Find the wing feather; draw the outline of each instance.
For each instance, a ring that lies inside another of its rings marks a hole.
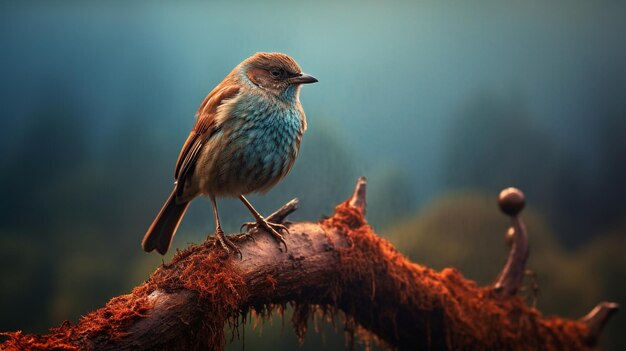
[[[196,114],[196,123],[181,150],[177,162],[174,176],[178,186],[179,191],[183,191],[185,178],[193,168],[203,146],[214,133],[216,126],[216,116],[218,108],[228,100],[236,97],[240,90],[238,86],[229,82],[227,78],[210,93],[203,101]]]

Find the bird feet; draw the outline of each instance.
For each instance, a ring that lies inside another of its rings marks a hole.
[[[217,228],[215,234],[217,240],[215,243],[216,246],[218,241],[219,242],[221,246],[226,252],[229,255],[232,249],[236,253],[240,256],[241,260],[243,257],[241,252],[237,245],[235,244],[229,239],[225,236],[223,231],[221,228]]]
[[[261,217],[255,222],[249,222],[242,224],[241,229],[246,228],[247,230],[245,234],[246,236],[256,240],[250,231],[253,230],[258,230],[259,228],[263,228],[273,236],[278,242],[283,244],[285,248],[285,253],[287,250],[287,245],[285,241],[283,236],[278,232],[281,230],[285,231],[285,233],[289,234],[289,230],[285,225],[277,223],[272,223]]]

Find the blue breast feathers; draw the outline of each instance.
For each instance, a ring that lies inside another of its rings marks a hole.
[[[302,118],[298,109],[294,104],[274,104],[252,98],[240,101],[233,112],[235,116],[231,120],[233,124],[232,133],[229,138],[231,145],[230,162],[234,163],[235,167],[230,167],[229,174],[224,178],[238,179],[238,183],[244,186],[246,192],[259,191],[263,192],[268,190],[287,174],[297,155],[302,132]]]

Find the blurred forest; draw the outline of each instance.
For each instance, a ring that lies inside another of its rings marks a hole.
[[[166,258],[141,251],[140,240],[171,189],[174,164],[202,99],[237,63],[257,51],[280,51],[290,54],[321,83],[303,88],[301,98],[310,124],[293,172],[269,194],[250,198],[266,214],[296,196],[302,204],[292,219],[317,220],[348,196],[358,175],[368,176],[368,219],[377,232],[389,239],[413,261],[439,269],[452,265],[483,285],[495,278],[506,257],[504,234],[509,222],[498,210],[495,199],[502,187],[517,186],[527,194],[528,206],[523,215],[529,230],[531,249],[529,266],[536,274],[539,293],[523,292],[543,312],[578,319],[602,299],[626,304],[626,41],[626,3],[612,1],[503,4],[492,0],[454,6],[433,2],[279,2],[187,2],[176,5],[160,2],[0,1],[0,218],[0,330],[42,332],[64,320],[74,321],[145,279]],[[247,350],[294,349],[298,344],[286,315],[284,324],[278,316],[244,333]],[[210,203],[201,199],[194,202],[175,238],[174,248],[203,240],[213,227]],[[323,325],[319,333],[309,332],[302,350],[343,349],[342,326]],[[238,201],[219,200],[226,232],[235,232],[250,216]],[[603,344],[609,350],[626,349],[626,313],[619,313],[609,325]],[[228,349],[242,349],[241,339]]]

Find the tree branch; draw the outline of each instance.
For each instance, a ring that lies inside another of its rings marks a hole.
[[[402,350],[428,349],[437,350],[478,349],[533,350],[586,350],[592,348],[607,317],[587,317],[579,321],[543,316],[512,293],[502,294],[490,287],[478,287],[451,267],[438,272],[411,262],[403,256],[389,243],[375,234],[365,220],[365,180],[360,178],[352,197],[337,207],[333,216],[319,223],[303,222],[288,224],[290,234],[285,236],[290,252],[282,252],[276,242],[264,232],[258,233],[255,241],[240,235],[234,236],[244,258],[227,255],[210,240],[178,252],[171,262],[158,268],[146,283],[134,289],[132,293],[114,298],[102,308],[88,314],[73,326],[67,322],[45,335],[25,335],[20,332],[2,333],[9,338],[0,347],[4,350],[20,349],[59,350],[91,349],[106,350],[197,349],[222,350],[225,344],[224,325],[238,331],[239,316],[247,316],[249,311],[270,312],[276,307],[291,303],[295,309],[292,319],[297,335],[304,337],[309,317],[317,311],[343,314],[349,330],[368,330],[361,337],[374,339],[383,345]],[[274,222],[281,222],[297,208],[297,200],[292,200],[268,218]]]
[[[615,313],[619,310],[619,306],[617,303],[605,302],[601,302],[591,311],[580,320],[588,326],[587,341],[589,345],[594,345],[596,344],[605,325]]]

